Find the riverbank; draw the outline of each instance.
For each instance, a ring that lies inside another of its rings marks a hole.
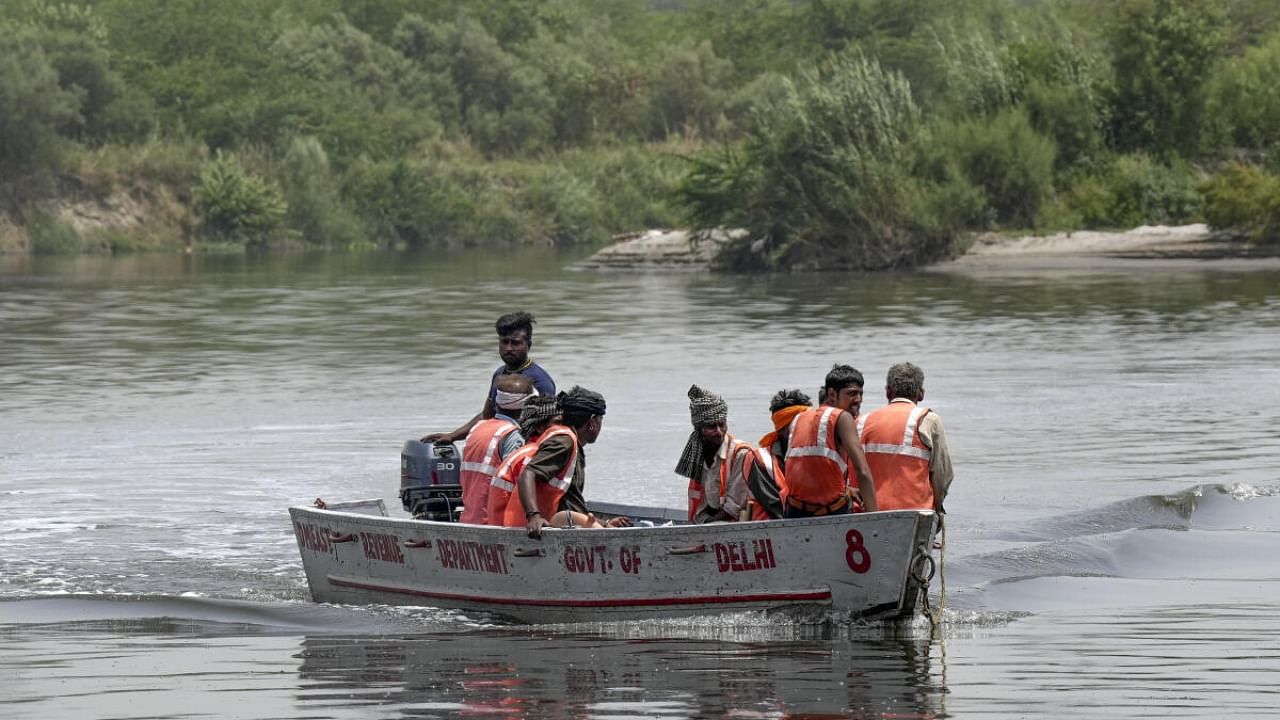
[[[1179,226],[1143,226],[1126,231],[1079,231],[1042,235],[1014,235],[986,233],[975,236],[966,251],[955,258],[930,265],[928,269],[972,268],[1021,266],[1114,263],[1145,261],[1233,260],[1250,261],[1280,258],[1280,246],[1253,245],[1241,239],[1213,231],[1203,223]],[[718,254],[735,234],[723,231],[696,233],[683,230],[652,230],[622,236],[578,265],[584,269],[607,270],[652,270],[707,271],[714,265]]]

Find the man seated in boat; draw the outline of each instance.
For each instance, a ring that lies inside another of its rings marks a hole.
[[[544,369],[527,356],[532,344],[533,325],[536,321],[532,314],[521,311],[502,315],[494,324],[499,339],[498,350],[503,363],[494,371],[487,396],[481,412],[454,430],[446,433],[430,433],[420,439],[425,443],[452,443],[466,436],[479,421],[493,417],[496,412],[496,401],[497,379],[503,375],[520,374],[528,377],[541,395],[556,395],[556,387],[552,378]]]
[[[774,429],[760,438],[759,447],[746,459],[743,470],[750,494],[749,507],[749,517],[753,520],[775,519],[783,516],[781,493],[785,483],[785,459],[790,425],[796,416],[810,408],[810,397],[798,389],[782,389],[771,398],[769,408]]]
[[[525,439],[525,444],[505,458],[491,479],[487,499],[486,524],[500,527],[504,525],[507,505],[513,493],[520,474],[538,449],[538,442],[547,428],[561,419],[559,404],[556,396],[538,395],[526,400],[519,416],[520,433]]]
[[[855,499],[859,499],[864,511],[878,510],[873,477],[857,433],[855,417],[861,403],[864,383],[862,375],[851,366],[836,364],[826,376],[821,406],[801,411],[790,425],[784,471],[783,512],[785,518],[811,517],[854,512]],[[851,482],[851,471],[856,480],[856,493]]]
[[[504,525],[508,527],[525,526],[530,538],[540,538],[544,527],[622,527],[631,524],[626,517],[611,518],[607,524],[601,524],[589,513],[584,499],[585,475],[585,446],[596,441],[600,433],[606,406],[603,395],[575,385],[569,392],[557,395],[563,420],[547,428],[538,441],[538,449],[518,477],[517,490],[508,502]]]
[[[910,363],[900,363],[892,366],[887,373],[885,391],[888,404],[859,419],[857,424],[868,462],[874,474],[880,510],[911,509],[933,510],[943,514],[943,502],[953,478],[953,470],[941,421],[936,412],[920,404],[924,398],[924,373],[918,366]]]
[[[751,450],[750,445],[729,435],[727,431],[727,405],[721,396],[709,392],[694,384],[688,390],[690,417],[693,428],[675,468],[677,475],[688,481],[688,520],[693,523],[737,521],[746,509],[749,496],[743,468],[745,459]]]
[[[500,375],[496,380],[495,417],[480,420],[467,435],[462,453],[460,480],[462,491],[463,510],[459,518],[460,523],[486,524],[487,512],[487,498],[491,481],[501,462],[525,443],[516,419],[527,400],[536,394],[531,380],[526,376],[518,374]]]

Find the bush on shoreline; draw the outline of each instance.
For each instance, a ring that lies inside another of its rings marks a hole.
[[[955,253],[965,232],[1101,228],[1201,220],[1268,240],[1273,209],[1259,199],[1277,172],[1280,129],[1269,79],[1280,55],[1280,10],[1260,0],[1142,0],[1024,3],[994,0],[979,6],[924,0],[888,9],[878,0],[843,0],[834,4],[762,0],[749,13],[729,2],[506,3],[501,0],[373,1],[230,0],[214,4],[175,0],[160,14],[145,0],[33,0],[0,7],[0,221],[25,225],[37,252],[117,252],[140,248],[311,247],[348,250],[546,242],[598,244],[619,233],[652,227],[747,227],[751,232],[728,256],[728,266],[744,269],[907,267]],[[104,219],[100,230],[66,216],[68,176],[78,197],[152,202],[158,220]]]

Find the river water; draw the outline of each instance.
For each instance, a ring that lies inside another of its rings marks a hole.
[[[49,258],[0,258],[0,718],[29,718],[870,718],[1272,718],[1280,711],[1280,268],[1275,263],[991,261],[910,274],[755,277],[577,271],[574,256],[536,248],[501,255]],[[430,608],[338,607],[310,602],[286,508],[317,498],[381,497],[397,512],[399,446],[428,431],[450,429],[479,409],[497,355],[493,319],[521,307],[539,316],[532,355],[566,388],[575,383],[600,391],[610,402],[603,434],[590,450],[589,499],[681,506],[685,487],[671,472],[689,430],[686,389],[695,382],[727,398],[731,432],[753,440],[768,429],[768,398],[784,386],[815,391],[832,362],[851,363],[868,375],[866,411],[878,406],[885,369],[903,359],[924,367],[928,403],[944,418],[956,466],[942,576],[934,580],[933,603],[943,605],[942,624],[805,623],[756,614],[616,625],[522,627]]]

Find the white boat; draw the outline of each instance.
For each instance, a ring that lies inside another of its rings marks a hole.
[[[933,574],[932,542],[936,517],[931,511],[891,511],[801,519],[692,525],[684,523],[685,511],[596,504],[591,508],[600,516],[628,515],[636,526],[616,529],[547,529],[540,540],[530,539],[523,528],[506,528],[389,516],[381,499],[289,508],[313,599],[324,603],[418,605],[482,612],[529,624],[622,620],[791,608],[821,608],[843,618],[897,619],[913,616]]]

